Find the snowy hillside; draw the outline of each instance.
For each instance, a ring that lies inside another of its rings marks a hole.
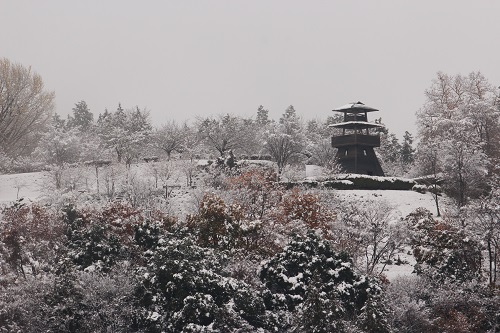
[[[0,175],[0,205],[14,201],[19,198],[24,198],[36,201],[43,191],[42,189],[45,176],[42,172],[37,172],[35,173],[12,174]]]
[[[391,216],[392,223],[400,223],[401,219],[416,209],[422,207],[434,213],[436,211],[434,199],[430,194],[423,194],[412,191],[378,190],[323,190],[326,197],[331,197],[337,204],[350,203],[362,208],[388,206],[392,209]],[[47,194],[44,186],[48,181],[49,175],[43,172],[35,173],[0,175],[0,205],[5,206],[19,198],[24,198],[35,202]],[[177,179],[176,183],[183,184],[181,188],[174,188],[169,199],[169,212],[182,219],[188,213],[192,213],[195,204],[201,195],[202,189],[193,189],[185,185],[185,179]],[[384,270],[384,274],[391,280],[400,275],[410,275],[413,270],[414,259],[408,247],[398,252],[395,257],[399,257],[404,264],[400,265],[387,265]],[[147,179],[146,169],[150,165],[143,164],[135,166],[137,172]]]
[[[378,190],[377,190],[333,190],[337,196],[343,200],[353,202],[359,202],[362,206],[364,202],[384,202],[394,208],[394,216],[403,218],[416,209],[422,207],[430,211],[435,214],[436,212],[436,208],[434,200],[431,194],[422,194],[417,192],[411,191]]]
[[[421,207],[425,208],[434,213],[436,209],[433,197],[429,194],[422,194],[417,192],[411,191],[377,190],[328,190],[341,200],[346,201],[359,202],[362,206],[364,202],[385,202],[394,208],[394,214],[399,217],[404,217],[417,208]],[[45,192],[43,184],[47,181],[48,175],[42,172],[35,173],[13,174],[0,175],[0,204],[7,204],[19,198],[24,198],[33,201],[37,201]],[[179,179],[174,183],[185,184],[185,179]],[[183,201],[187,199],[180,196],[176,196],[178,201]],[[186,194],[186,190],[177,192]],[[141,174],[145,173],[144,169]]]

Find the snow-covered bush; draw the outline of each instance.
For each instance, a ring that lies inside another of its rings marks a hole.
[[[430,212],[421,208],[407,216],[406,220],[410,228],[411,244],[416,261],[415,269],[418,274],[422,274],[432,280],[439,282],[463,282],[473,280],[479,278],[481,274],[481,249],[480,245],[466,229],[453,226],[449,221],[441,221],[435,220]]]
[[[43,272],[51,271],[58,255],[58,249],[64,243],[63,227],[54,212],[48,208],[36,204],[24,203],[21,198],[11,206],[7,207],[1,212],[0,219],[0,272],[2,272],[0,282],[10,276],[9,272],[21,277],[36,276]]]
[[[286,227],[287,231],[283,232],[290,234],[294,232],[305,234],[307,230],[314,230],[323,235],[322,237],[331,238],[331,232],[332,222],[336,219],[336,214],[321,204],[320,197],[315,193],[308,191],[302,191],[298,188],[294,188],[284,194],[282,200],[277,206],[272,215],[272,219],[278,223]]]
[[[108,275],[75,271],[68,262],[60,261],[54,268],[55,273],[46,275],[43,279],[31,279],[19,283],[0,288],[0,332],[88,332],[132,332],[137,318],[133,293],[132,274],[128,273],[126,266],[114,270]]]
[[[10,164],[10,173],[19,173],[38,172],[42,171],[46,169],[45,163],[31,156],[21,156],[12,160]]]
[[[246,218],[251,219],[262,219],[268,216],[270,212],[279,202],[283,194],[283,189],[276,183],[277,179],[277,175],[274,171],[267,168],[255,167],[249,167],[241,171],[239,175],[227,178],[224,185],[225,190],[222,194],[226,201],[231,201],[237,205],[241,206]]]
[[[83,270],[86,269],[91,271],[108,269],[114,264],[122,250],[122,244],[117,236],[110,231],[110,225],[108,221],[99,223],[78,212],[72,207],[66,207],[64,220],[66,225],[67,242],[67,246],[69,250],[69,256],[77,267]]]
[[[127,261],[134,260],[137,256],[135,245],[141,238],[137,236],[137,231],[145,222],[145,217],[141,211],[130,206],[119,202],[114,202],[100,209],[79,209],[70,205],[65,208],[63,219],[65,227],[66,243],[68,250],[67,256],[79,269],[89,271],[107,271],[119,261]],[[157,213],[151,216],[158,218],[158,223],[162,223],[169,218]]]
[[[188,215],[187,220],[187,226],[196,237],[200,246],[213,248],[223,250],[230,250],[244,248],[249,251],[255,250],[258,246],[258,235],[261,228],[260,223],[254,223],[243,218],[244,214],[240,206],[235,204],[231,205],[227,205],[222,198],[213,193],[205,193],[200,205],[198,214]]]
[[[448,285],[434,285],[425,277],[409,277],[399,278],[393,281],[387,287],[387,293],[386,297],[389,311],[389,322],[394,332],[426,332],[430,333],[451,332],[471,333],[482,332],[496,332],[500,322],[499,308],[500,304],[498,292],[475,283],[459,285],[453,283]]]
[[[432,332],[434,328],[433,320],[431,317],[431,310],[428,304],[432,292],[429,288],[427,282],[421,277],[410,276],[408,277],[400,277],[391,282],[387,287],[386,292],[386,296],[389,313],[388,319],[391,327],[396,332]]]
[[[200,247],[186,233],[178,236],[171,234],[160,239],[154,251],[149,250],[145,252],[146,266],[138,270],[138,284],[136,293],[139,298],[139,304],[143,310],[140,326],[149,332],[204,332],[233,331],[238,328],[248,332],[266,328],[268,321],[262,297],[248,285],[231,278],[227,278],[221,275],[220,258],[214,255],[211,250]]]
[[[342,321],[351,322],[369,310],[372,317],[377,322],[378,332],[383,332],[387,330],[379,296],[381,289],[376,281],[355,272],[350,258],[345,254],[336,254],[327,241],[319,239],[312,231],[303,236],[295,236],[282,251],[263,264],[260,275],[262,281],[273,295],[267,301],[269,307],[277,311],[287,311],[295,313],[296,319],[291,323],[282,323],[284,330],[294,326],[296,331],[311,331],[316,332],[343,331]],[[359,325],[367,325],[366,321]],[[317,319],[311,322],[312,317]]]

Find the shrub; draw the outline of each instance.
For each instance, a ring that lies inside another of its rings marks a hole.
[[[369,315],[373,321],[368,324],[368,319],[359,321],[359,325],[364,326],[378,327],[378,332],[386,332],[385,318],[379,296],[382,291],[376,282],[356,273],[353,269],[352,261],[347,255],[334,253],[327,241],[320,240],[312,231],[303,236],[294,236],[286,247],[263,265],[260,272],[260,278],[273,295],[267,301],[267,305],[270,309],[295,312],[297,317],[295,324],[297,331],[325,332],[332,331],[338,331],[343,327],[335,325],[340,321],[354,321],[364,314]],[[286,323],[282,323],[284,329],[287,329]]]
[[[481,271],[481,249],[480,244],[467,234],[467,230],[455,228],[450,222],[435,220],[430,212],[422,208],[420,208],[406,217],[411,233],[411,244],[416,261],[415,269],[417,273],[422,274],[437,282],[451,281],[464,282],[479,278]]]

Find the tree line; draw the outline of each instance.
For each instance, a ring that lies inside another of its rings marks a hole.
[[[323,120],[304,120],[291,104],[278,120],[270,119],[268,110],[262,105],[257,108],[255,115],[244,117],[227,114],[196,118],[192,123],[178,123],[172,120],[158,126],[152,124],[148,110],[135,107],[125,109],[119,104],[115,111],[104,110],[96,119],[85,101],[77,102],[66,120],[53,113],[55,93],[44,91],[42,78],[29,68],[3,58],[0,63],[0,171],[7,172],[40,170],[49,165],[60,167],[80,163],[117,162],[127,164],[161,156],[170,160],[174,154],[182,159],[213,158],[226,158],[229,152],[238,159],[261,158],[274,160],[280,175],[288,165],[317,164],[332,172],[341,172],[335,162],[335,148],[331,147],[330,138],[334,132],[328,125],[340,121],[338,116],[332,115]],[[500,155],[499,102],[498,93],[481,73],[473,72],[466,76],[439,73],[425,93],[426,102],[417,113],[418,132],[416,140],[418,144],[414,148],[414,136],[406,131],[401,141],[387,128],[377,129],[382,141],[377,153],[387,176],[433,176],[436,180],[433,184],[435,194],[443,190],[455,199],[458,207],[464,206],[470,197],[480,197],[492,182],[496,182]]]
[[[67,119],[53,113],[54,92],[44,92],[42,79],[30,69],[3,59],[1,65],[4,70],[2,76],[0,131],[3,136],[0,149],[0,170],[7,172],[41,168],[41,165],[61,165],[103,160],[115,161],[127,164],[162,154],[169,160],[173,154],[182,154],[182,158],[209,157],[225,157],[230,150],[238,158],[266,158],[275,161],[280,173],[287,165],[301,163],[317,164],[335,170],[335,150],[330,143],[331,131],[327,125],[341,120],[335,116],[330,116],[323,120],[303,120],[291,104],[278,120],[270,119],[268,110],[262,105],[258,107],[255,115],[244,117],[227,114],[196,118],[191,124],[172,121],[156,126],[152,125],[148,110],[135,107],[125,109],[119,104],[115,111],[105,110],[94,119],[94,114],[83,100],[76,103]],[[380,155],[388,174],[407,173],[413,161],[413,139],[410,133],[406,133],[402,145],[393,133],[386,129],[379,132],[383,139]],[[10,83],[17,80],[27,82],[23,83]]]

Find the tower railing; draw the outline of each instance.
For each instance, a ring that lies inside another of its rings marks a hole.
[[[380,147],[380,135],[372,135],[360,134],[356,133],[354,134],[345,135],[337,136],[332,136],[332,147],[338,147],[356,145],[362,145],[374,147]]]

